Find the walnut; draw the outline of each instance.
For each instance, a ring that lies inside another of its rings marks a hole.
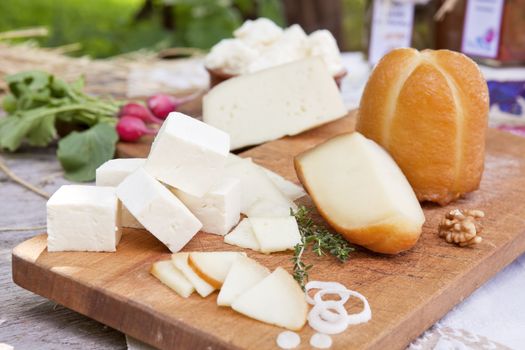
[[[454,209],[448,213],[439,225],[439,236],[445,239],[449,243],[454,243],[462,247],[480,243],[483,239],[478,235],[482,232],[483,228],[478,219],[483,218],[485,215],[483,211],[479,210],[464,210]]]

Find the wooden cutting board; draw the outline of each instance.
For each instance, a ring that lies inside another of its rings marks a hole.
[[[307,262],[315,264],[310,274],[312,279],[339,281],[368,297],[374,315],[369,323],[350,327],[342,334],[333,336],[334,349],[402,349],[482,284],[525,251],[525,139],[491,129],[488,135],[486,168],[480,190],[445,208],[432,205],[424,205],[427,220],[419,243],[410,251],[394,256],[384,256],[361,250],[355,251],[347,263],[342,264],[329,257],[315,257],[311,254],[306,255]],[[170,252],[147,231],[129,229],[125,231],[117,253],[80,253],[76,252],[48,253],[46,249],[46,235],[41,235],[24,242],[14,249],[12,260],[14,282],[23,287],[161,349],[276,349],[275,339],[282,329],[255,321],[216,305],[216,292],[204,300],[195,294],[184,300],[148,274],[153,261],[170,258]],[[354,129],[354,117],[348,117],[294,137],[289,137],[262,145],[242,154],[296,182],[292,163],[294,155],[334,135]],[[486,212],[484,239],[480,245],[470,248],[460,248],[446,243],[436,235],[437,224],[446,212],[455,207],[480,209]],[[221,237],[199,233],[185,249],[203,251],[238,250],[223,243]],[[273,269],[279,265],[291,270],[290,253],[265,255],[247,251],[248,255]],[[301,331],[301,349],[307,349],[312,331],[308,326]],[[306,197],[302,202],[310,204]]]

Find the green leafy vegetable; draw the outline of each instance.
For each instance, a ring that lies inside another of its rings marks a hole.
[[[317,225],[311,217],[310,213],[306,207],[302,206],[292,213],[298,224],[301,237],[301,242],[294,247],[294,256],[292,257],[293,267],[293,277],[303,289],[308,279],[308,272],[314,265],[306,265],[302,260],[303,255],[308,246],[312,244],[312,251],[318,256],[329,254],[335,257],[341,262],[345,262],[349,257],[350,252],[355,251],[344,238],[338,234],[332,233],[325,227]]]
[[[95,178],[95,170],[102,164],[109,159],[113,158],[115,151],[115,147],[118,137],[114,127],[106,123],[100,123],[82,132],[75,131],[59,141],[57,155],[60,162],[66,173],[66,178],[75,181],[89,181]],[[78,155],[84,155],[82,158]]]
[[[29,145],[43,147],[52,142],[57,137],[56,123],[69,124],[69,129],[89,129],[81,133],[72,134],[70,139],[77,140],[76,145],[82,144],[82,140],[91,146],[84,148],[75,155],[77,166],[71,166],[73,155],[69,149],[62,163],[66,172],[66,177],[79,181],[88,181],[94,179],[94,171],[102,159],[107,160],[112,158],[114,151],[116,134],[114,128],[116,121],[115,117],[120,104],[110,100],[104,100],[86,95],[83,91],[83,79],[78,79],[75,83],[69,84],[45,72],[39,71],[26,71],[6,77],[10,92],[3,100],[3,107],[8,114],[6,118],[0,119],[0,148],[15,152],[25,140]],[[78,150],[83,147],[72,147]],[[63,155],[66,150],[62,149]]]

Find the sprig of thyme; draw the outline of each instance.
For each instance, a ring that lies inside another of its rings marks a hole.
[[[300,206],[295,212],[291,210],[291,214],[296,218],[301,236],[301,242],[294,247],[294,256],[292,257],[293,267],[293,277],[303,289],[308,279],[308,272],[314,265],[307,265],[302,261],[302,257],[309,244],[312,245],[312,250],[316,255],[321,256],[329,254],[335,257],[341,262],[345,262],[349,257],[350,252],[355,251],[344,238],[337,234],[331,232],[325,227],[317,225],[313,220],[308,209],[304,206]]]

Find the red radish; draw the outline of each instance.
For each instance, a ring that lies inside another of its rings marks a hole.
[[[148,98],[147,103],[148,107],[156,117],[163,119],[167,117],[169,113],[175,111],[183,104],[193,99],[199,94],[197,93],[180,98],[179,98],[163,94],[159,94],[152,96]]]
[[[122,141],[131,142],[135,142],[141,137],[147,134],[156,134],[158,130],[148,129],[144,121],[134,116],[122,116],[119,120],[116,126],[117,133]]]
[[[119,113],[119,117],[128,116],[132,116],[140,119],[146,123],[162,124],[162,120],[155,117],[145,106],[138,103],[126,103],[121,109]]]

